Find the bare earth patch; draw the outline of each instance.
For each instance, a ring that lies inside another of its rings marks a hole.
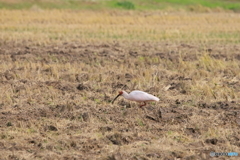
[[[132,159],[210,159],[210,151],[221,152],[240,152],[240,110],[240,81],[240,58],[239,45],[207,45],[203,47],[197,44],[165,43],[126,43],[122,42],[106,43],[85,43],[77,42],[42,45],[31,45],[31,43],[12,42],[1,46],[0,51],[0,87],[1,91],[0,102],[0,151],[2,159],[105,159],[109,160]],[[150,103],[143,109],[139,108],[137,104],[119,98],[113,106],[110,102],[121,88],[129,92],[134,89],[146,91],[159,97],[160,103]],[[229,157],[220,157],[225,160]]]

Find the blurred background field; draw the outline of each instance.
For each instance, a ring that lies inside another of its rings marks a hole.
[[[191,0],[0,0],[0,8],[11,9],[28,9],[32,7],[38,7],[44,9],[69,9],[73,10],[86,9],[96,10],[113,9],[118,9],[141,10],[156,10],[163,9],[178,10],[199,11],[201,12],[214,10],[215,11],[228,10],[235,11],[239,11],[240,7],[239,0],[197,0],[199,1]]]
[[[239,1],[213,0],[207,1],[203,0],[199,1],[186,0],[182,1],[174,0],[169,1],[157,0],[149,0],[151,1],[141,0],[118,1],[112,0],[57,0],[19,0],[21,1],[12,0],[8,1],[0,0],[0,24],[0,37],[3,41],[2,42],[21,39],[22,40],[31,40],[37,43],[46,43],[51,42],[75,40],[86,41],[111,41],[115,40],[119,41],[153,41],[157,42],[162,41],[190,42],[213,43],[238,43],[240,38],[239,30],[240,26],[240,22],[238,12],[240,5]]]
[[[239,43],[240,37],[240,24],[239,15],[234,13],[193,13],[177,12],[145,11],[141,12],[137,11],[85,11],[53,10],[34,11],[36,10],[10,10],[2,9],[0,12],[1,18],[0,35],[1,43],[13,40],[30,40],[36,43],[45,43],[63,41],[117,41],[134,41],[175,42],[189,42],[212,43]]]

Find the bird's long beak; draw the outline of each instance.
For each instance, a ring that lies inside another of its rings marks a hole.
[[[122,94],[119,94],[113,99],[112,103],[113,105],[114,101]]]

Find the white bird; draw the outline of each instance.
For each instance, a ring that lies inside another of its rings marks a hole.
[[[137,90],[135,90],[133,91],[128,94],[127,92],[123,91],[119,91],[119,93],[114,99],[112,102],[113,104],[115,100],[121,95],[126,99],[130,100],[131,101],[135,101],[141,103],[143,102],[142,106],[140,103],[140,107],[145,106],[146,104],[146,102],[153,101],[159,101],[159,98],[145,92]]]

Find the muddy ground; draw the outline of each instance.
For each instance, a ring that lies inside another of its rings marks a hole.
[[[0,110],[0,147],[1,159],[101,159],[112,160],[129,159],[133,160],[164,159],[209,159],[210,152],[240,152],[240,113],[239,94],[240,90],[239,73],[231,74],[227,71],[222,73],[224,85],[230,85],[236,95],[226,99],[215,97],[206,98],[202,95],[193,95],[188,86],[194,77],[179,73],[176,66],[167,66],[159,63],[166,61],[172,64],[180,64],[179,59],[188,62],[196,62],[201,54],[208,54],[211,58],[228,62],[240,63],[240,45],[207,45],[203,46],[196,44],[135,43],[131,44],[123,43],[85,43],[77,42],[42,45],[33,45],[28,42],[10,42],[0,45],[0,61],[1,65],[0,80],[1,95]],[[140,109],[137,103],[126,101],[121,97],[112,105],[111,101],[122,88],[128,92],[134,89],[144,90],[159,97],[160,101],[156,103],[151,103]],[[210,159],[227,159],[230,157],[222,156]],[[146,70],[155,70],[150,72]]]

